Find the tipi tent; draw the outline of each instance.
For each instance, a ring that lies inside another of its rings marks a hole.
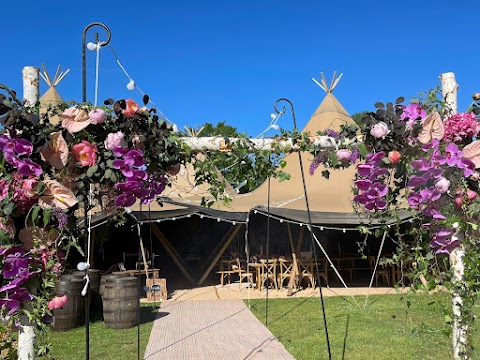
[[[50,77],[46,69],[44,64],[41,64],[44,70],[44,74],[40,73],[40,75],[50,88],[41,96],[39,100],[41,105],[41,112],[43,113],[47,111],[49,106],[54,106],[64,102],[59,94],[56,89],[56,87],[64,77],[68,74],[70,70],[68,69],[64,72],[60,72],[60,65],[58,66],[53,81]],[[59,115],[55,115],[50,118],[50,123],[57,124],[60,120]]]

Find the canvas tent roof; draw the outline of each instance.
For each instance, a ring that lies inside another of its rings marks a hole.
[[[312,222],[318,224],[344,224],[357,225],[362,221],[362,216],[354,212],[352,206],[353,195],[351,190],[356,168],[352,167],[342,170],[330,170],[330,179],[326,179],[320,175],[323,169],[319,167],[314,176],[310,175],[308,170],[313,157],[310,153],[301,153],[308,199],[312,216]],[[290,180],[281,182],[277,179],[270,179],[270,212],[283,218],[305,223],[307,222],[306,204],[298,154],[292,153],[285,156],[287,164],[283,170],[291,176]],[[232,202],[227,206],[217,203],[210,209],[200,208],[201,196],[180,196],[172,197],[167,195],[163,198],[167,204],[163,207],[163,211],[182,208],[189,208],[194,213],[215,213],[216,217],[227,218],[246,219],[246,214],[253,209],[267,209],[269,186],[267,180],[258,189],[246,194],[237,194],[232,192]],[[326,95],[302,131],[312,133],[329,128],[338,130],[342,124],[354,124],[353,120],[345,109],[332,93],[334,85],[328,88],[324,81]],[[162,211],[161,207],[156,204],[150,209],[154,211]],[[168,212],[162,215],[158,213],[154,216],[166,216]]]
[[[64,102],[62,98],[56,89],[56,87],[60,82],[68,73],[70,71],[69,69],[64,72],[60,72],[60,64],[58,67],[55,75],[52,81],[44,65],[42,64],[44,70],[44,74],[40,73],[42,79],[46,82],[49,87],[49,89],[40,97],[39,101],[41,105],[41,111],[42,113],[47,111],[48,106],[53,105],[57,105]],[[57,124],[60,120],[59,115],[51,116],[49,121],[53,124]]]

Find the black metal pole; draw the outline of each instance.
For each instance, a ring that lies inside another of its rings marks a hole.
[[[91,27],[96,26],[101,26],[106,30],[107,34],[107,40],[98,43],[98,45],[102,47],[106,45],[110,42],[111,37],[111,33],[109,28],[104,24],[100,22],[92,22],[84,28],[82,38],[82,102],[87,102],[86,81],[86,36],[87,32]]]
[[[104,46],[108,44],[111,38],[111,33],[109,28],[105,24],[98,22],[93,22],[85,27],[82,34],[82,102],[86,102],[86,34],[89,29],[94,26],[102,26],[106,31],[108,37],[106,41],[98,42],[98,46]],[[91,297],[90,287],[87,283],[87,293],[85,299],[85,330],[86,350],[85,352],[86,360],[90,360],[90,332],[89,334],[90,318],[89,313]],[[89,229],[87,228],[88,224],[88,197],[89,195],[87,187],[84,188],[86,189],[84,203],[84,219],[85,239],[84,243],[85,255],[85,263],[88,259],[88,235]],[[89,267],[88,265],[85,271],[85,276],[88,276]]]
[[[313,251],[317,276],[317,281],[319,288],[320,299],[323,315],[323,320],[325,331],[327,347],[328,355],[328,359],[332,360],[331,352],[328,329],[326,316],[324,303],[323,292],[320,278],[319,273],[317,257],[316,250],[313,233],[309,203],[304,172],[303,167],[303,161],[301,156],[301,152],[299,150],[298,154],[300,169],[301,173],[306,205],[307,215],[308,229],[310,232],[311,244]],[[278,110],[277,105],[279,102],[284,101],[290,105],[292,113],[292,117],[294,125],[294,129],[297,130],[297,125],[294,110],[294,105],[289,99],[285,98],[280,98],[275,102],[274,107],[275,110],[278,114],[287,112],[285,107],[280,111]]]
[[[266,262],[267,278],[266,299],[265,322],[265,323],[268,328],[268,295],[270,279],[269,276],[269,257],[270,235],[270,192],[271,178],[269,174],[268,181],[268,185],[267,208],[267,230],[266,253]]]
[[[90,319],[89,313],[90,305],[90,287],[88,282],[86,285],[85,305],[84,307],[85,309],[85,335],[86,347],[85,356],[86,360],[90,360],[90,335],[89,331]],[[89,249],[88,244],[89,231],[88,214],[89,207],[88,201],[89,195],[88,190],[85,190],[84,201],[84,232],[85,236],[84,240],[85,262],[87,263],[88,258],[89,254],[88,253]],[[85,277],[89,276],[88,275],[89,267],[88,265],[85,270]],[[86,185],[84,189],[87,189]]]

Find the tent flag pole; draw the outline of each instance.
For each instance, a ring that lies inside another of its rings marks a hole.
[[[322,309],[325,332],[327,347],[328,355],[328,359],[331,360],[332,358],[327,323],[324,302],[322,287],[319,271],[317,257],[316,248],[314,240],[313,233],[310,210],[303,166],[303,160],[302,162],[301,152],[298,152],[299,163],[300,165],[300,170],[302,177],[302,182],[304,190],[306,206],[308,223],[308,229],[310,232],[311,243],[313,251],[315,263],[315,267],[317,275],[317,283],[319,287],[320,300]],[[281,111],[278,110],[277,106],[279,102],[283,101],[288,103],[291,107],[292,117],[294,125],[294,129],[297,129],[297,127],[293,103],[289,99],[285,98],[279,98],[274,104],[274,109],[277,114],[282,114],[286,112],[286,108],[285,105]]]

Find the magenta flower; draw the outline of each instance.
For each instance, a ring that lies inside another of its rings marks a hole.
[[[36,163],[28,159],[22,159],[18,164],[18,173],[25,177],[36,176],[40,176],[43,172],[42,168]]]
[[[139,149],[135,150],[131,150],[129,151],[124,155],[125,159],[133,159],[134,163],[132,164],[136,167],[141,167],[145,165],[145,161],[144,159],[142,150],[137,150]]]
[[[129,207],[133,205],[135,203],[136,199],[133,193],[125,193],[116,197],[114,203],[116,207]]]
[[[133,176],[132,166],[134,165],[134,159],[132,158],[125,158],[125,160],[123,160],[117,159],[112,162],[112,166],[113,168],[121,170],[122,174],[127,178]]]
[[[453,143],[450,143],[446,146],[445,151],[446,163],[450,166],[454,166],[457,162],[457,161],[463,157],[463,153],[459,150],[457,145]]]

